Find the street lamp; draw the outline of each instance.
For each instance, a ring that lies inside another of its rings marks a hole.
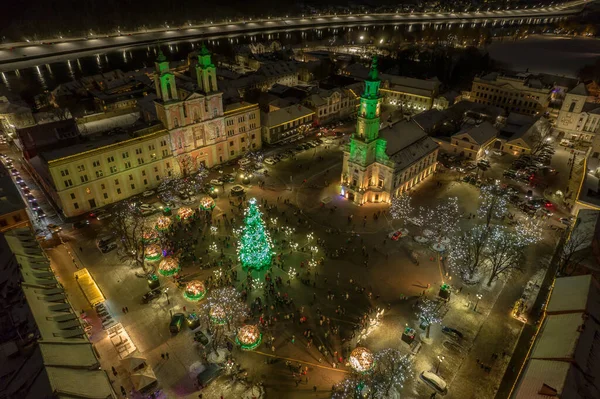
[[[167,300],[167,304],[170,305],[170,302],[168,294],[169,287],[167,287],[164,292],[165,292],[165,293]]]
[[[476,297],[477,299],[473,310],[474,312],[478,309],[477,308],[479,301],[482,297],[482,295],[481,294],[477,294]]]
[[[441,364],[445,358],[446,357],[442,356],[438,355],[437,357],[438,361],[436,369],[435,374],[438,374],[439,370]]]

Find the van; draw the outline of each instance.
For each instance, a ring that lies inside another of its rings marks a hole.
[[[172,334],[176,334],[180,331],[184,321],[185,317],[183,313],[177,313],[172,316],[171,321],[169,327],[169,329]]]
[[[432,372],[428,371],[423,371],[420,376],[423,381],[428,385],[434,389],[439,393],[443,395],[447,394],[448,390],[447,387],[447,383],[440,377],[436,374]]]
[[[105,247],[110,243],[114,241],[115,241],[115,237],[112,235],[105,235],[97,238],[96,242],[96,246],[100,249]]]

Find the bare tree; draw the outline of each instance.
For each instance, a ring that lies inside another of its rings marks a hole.
[[[448,258],[450,268],[462,276],[466,280],[471,280],[479,269],[485,258],[485,249],[489,234],[488,229],[480,225],[476,225],[471,229],[459,235],[455,236],[452,240]]]
[[[593,232],[582,228],[578,228],[577,224],[572,228],[564,233],[567,234],[567,238],[558,250],[558,269],[557,271],[559,275],[571,275],[591,254],[590,249],[593,236]]]
[[[441,323],[441,302],[437,302],[427,299],[423,299],[419,305],[418,309],[417,316],[421,324],[424,324],[426,328],[426,338],[430,338],[430,329],[432,324]]]
[[[146,272],[145,259],[145,251],[148,243],[144,239],[145,234],[149,233],[153,229],[146,224],[145,220],[142,215],[137,212],[134,204],[126,201],[114,208],[112,212],[114,216],[110,225],[111,229],[117,237],[121,245],[118,248],[118,254],[121,261],[132,261],[136,265],[140,267]]]
[[[508,213],[508,202],[504,191],[497,185],[489,185],[481,187],[480,194],[480,206],[478,209],[477,214],[479,217],[484,219],[486,228],[489,228],[493,218],[501,219]]]
[[[495,226],[491,232],[485,249],[488,268],[490,273],[487,285],[491,286],[492,282],[500,276],[504,276],[516,271],[521,271],[525,258],[523,251],[526,244],[519,235],[513,233],[503,226]]]
[[[536,155],[546,149],[552,149],[552,146],[549,139],[552,137],[552,130],[550,124],[547,119],[542,118],[533,125],[532,130],[528,135],[528,139],[531,144],[531,154]]]

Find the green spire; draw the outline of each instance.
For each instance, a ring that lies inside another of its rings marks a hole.
[[[368,78],[371,81],[377,81],[379,80],[377,66],[377,57],[375,54],[372,59],[371,67]]]
[[[205,44],[202,44],[202,46],[199,55],[203,56],[205,55],[209,55],[211,54],[209,50],[206,48]]]
[[[160,63],[168,61],[166,57],[160,48],[159,48],[158,52],[158,56],[156,60],[156,62]]]

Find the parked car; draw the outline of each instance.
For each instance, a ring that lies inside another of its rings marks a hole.
[[[21,183],[25,181],[21,178],[23,177],[18,176],[15,178],[15,182],[17,183]]]
[[[497,156],[501,156],[505,154],[501,151],[499,150],[495,150],[494,149],[493,154]]]
[[[108,212],[97,212],[96,215],[96,219],[99,221],[101,221],[109,218],[112,217],[112,214]]]
[[[32,210],[36,210],[40,209],[40,207],[37,202],[38,201],[32,201],[30,204],[30,206]]]
[[[560,219],[559,217],[559,222],[565,225],[566,226],[570,226],[572,222],[570,218],[561,217]]]
[[[266,163],[268,165],[273,165],[277,163],[277,161],[273,158],[269,157],[269,158],[264,159],[264,163]]]
[[[28,188],[27,184],[23,181],[18,182],[17,184],[22,190],[27,189],[28,189]]]
[[[553,216],[553,212],[546,208],[541,208],[537,210],[540,213],[544,216],[549,217]]]
[[[462,339],[464,338],[464,336],[462,332],[456,329],[446,326],[442,326],[442,331],[445,335],[446,334],[455,338]]]
[[[231,188],[231,194],[235,196],[243,195],[245,191],[245,190],[242,186],[238,185],[236,185]]]
[[[204,370],[197,375],[197,382],[199,387],[205,387],[209,385],[213,381],[219,377],[223,372],[223,368],[217,364],[209,363]]]
[[[36,210],[35,210],[37,217],[42,218],[46,216],[46,214],[42,211],[44,210],[38,209]]]
[[[104,254],[105,253],[107,253],[117,248],[117,243],[115,242],[111,242],[106,245],[101,247],[99,247],[100,252]]]
[[[56,233],[62,230],[62,227],[55,224],[48,224],[47,226],[49,230],[53,233]]]
[[[11,175],[16,176],[20,175],[20,173],[17,169],[13,168],[10,170],[11,174]]]
[[[203,345],[207,345],[209,342],[209,340],[207,336],[201,331],[196,331],[194,335],[194,341],[202,343]]]
[[[146,304],[157,298],[161,295],[162,291],[161,292],[160,288],[158,288],[148,292],[142,296],[142,303],[145,304]]]
[[[482,160],[479,160],[477,164],[480,165],[482,165],[486,167],[490,167],[490,163],[489,161],[485,159],[480,159]]]
[[[238,161],[238,162],[240,166],[245,166],[250,165],[252,161],[251,160],[246,158],[243,158]]]
[[[183,313],[177,313],[172,316],[171,321],[169,325],[169,329],[171,333],[176,334],[180,331],[184,321],[185,317]]]
[[[144,197],[144,198],[153,196],[155,193],[155,191],[153,190],[147,190],[142,193],[142,197]]]
[[[396,241],[402,238],[402,231],[401,233],[400,229],[389,234],[389,238],[394,241]]]
[[[217,179],[212,179],[211,181],[210,179],[210,184],[214,186],[222,186],[224,183],[221,181]]]
[[[431,387],[438,393],[445,395],[448,391],[447,387],[447,383],[440,377],[436,374],[432,372],[428,371],[423,371],[420,375],[421,380]]]
[[[89,220],[85,219],[86,220],[81,220],[73,223],[72,226],[73,229],[80,229],[89,226],[90,223]]]
[[[145,203],[143,203],[138,207],[139,213],[144,216],[149,215],[154,213],[158,210],[155,207],[149,204]]]
[[[27,201],[31,203],[32,202],[36,200],[35,198],[31,193],[27,193],[26,195],[25,193],[25,199],[26,197]]]
[[[115,237],[112,235],[111,234],[107,235],[99,236],[96,240],[96,245],[100,250],[100,247],[104,247],[110,243],[111,242],[115,241]]]

